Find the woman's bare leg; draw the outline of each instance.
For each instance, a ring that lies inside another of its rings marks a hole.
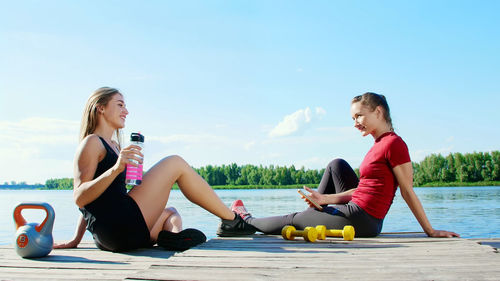
[[[180,232],[182,229],[182,220],[180,215],[175,208],[172,207],[164,209],[157,221],[154,225],[150,232],[152,242],[156,242],[158,238],[159,231],[165,230],[176,233]]]
[[[164,221],[162,230],[164,230],[176,233],[180,232],[183,228],[182,223],[182,219],[179,213],[173,208],[166,208],[168,213],[169,209],[173,209],[173,211],[171,215]]]
[[[151,168],[148,172],[144,174],[142,184],[133,188],[129,194],[136,202],[141,210],[148,227],[151,231],[162,213],[167,203],[171,189],[174,183],[177,182],[181,191],[189,200],[222,219],[231,220],[235,218],[234,214],[220,199],[214,191],[203,178],[196,173],[180,156],[170,156],[163,159]]]

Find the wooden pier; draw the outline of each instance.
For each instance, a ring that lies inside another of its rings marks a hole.
[[[445,239],[429,238],[420,233],[387,233],[375,238],[357,238],[353,241],[344,241],[340,238],[331,238],[313,243],[304,242],[301,237],[293,241],[285,241],[279,236],[256,235],[237,238],[215,238],[197,247],[181,253],[168,252],[159,248],[143,249],[127,253],[112,253],[98,250],[92,242],[84,242],[78,249],[54,250],[47,257],[36,259],[23,259],[18,256],[12,246],[0,246],[0,280],[312,280],[500,280],[500,256],[497,249],[500,245],[500,239]]]

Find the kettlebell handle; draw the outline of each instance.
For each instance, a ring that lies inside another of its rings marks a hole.
[[[26,202],[18,205],[14,210],[13,217],[14,215],[14,220],[16,225],[16,229],[17,229],[22,226],[27,224],[26,220],[24,218],[21,213],[23,209],[40,209],[45,211],[46,212],[46,216],[42,223],[36,226],[35,229],[37,232],[41,232],[41,231],[45,226],[49,219],[49,217],[54,217],[54,211],[52,207],[48,204],[47,203],[31,202]],[[50,222],[53,223],[53,221]]]

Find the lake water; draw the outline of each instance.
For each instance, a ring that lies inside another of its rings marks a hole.
[[[464,238],[500,238],[500,187],[441,187],[439,188],[415,188],[415,189],[434,228],[453,231],[458,233]],[[55,210],[56,216],[53,233],[55,241],[67,240],[72,238],[79,212],[72,200],[72,191],[66,191],[0,190],[0,245],[11,244],[15,233],[15,228],[13,220],[13,210],[21,201],[41,201],[50,203]],[[304,210],[306,206],[295,190],[215,190],[228,207],[235,199],[242,199],[250,212],[256,217],[287,214],[292,212]],[[169,201],[169,205],[175,206],[183,218],[184,228],[193,227],[200,229],[210,238],[214,237],[218,225],[219,219],[197,206],[189,202],[179,190],[173,190]],[[394,202],[384,222],[383,232],[404,231],[423,231],[401,197],[398,191]],[[28,222],[41,222],[45,216],[45,212],[38,210],[24,210],[22,214]],[[92,240],[91,236],[87,231],[83,240]]]

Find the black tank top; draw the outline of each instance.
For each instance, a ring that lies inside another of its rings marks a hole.
[[[109,186],[98,198],[80,209],[82,212],[88,224],[88,230],[92,232],[95,226],[94,223],[106,223],[106,221],[115,219],[119,216],[122,215],[120,210],[126,205],[121,203],[122,201],[127,199],[123,197],[128,197],[125,181],[125,171],[121,172]],[[103,138],[99,137],[106,150],[106,155],[98,164],[93,179],[98,177],[113,166],[114,166],[119,157],[116,153]]]

